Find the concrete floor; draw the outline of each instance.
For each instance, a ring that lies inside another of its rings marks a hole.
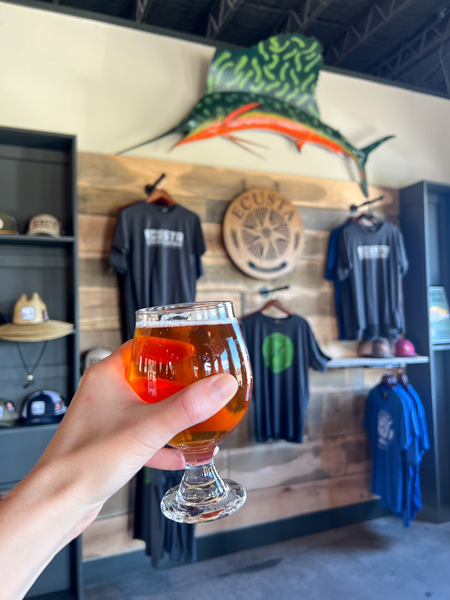
[[[383,518],[376,520],[201,562],[128,579],[86,590],[85,595],[86,600],[295,600],[421,600],[431,598],[435,600],[450,600],[450,523],[439,525],[415,522],[406,530],[398,519]]]

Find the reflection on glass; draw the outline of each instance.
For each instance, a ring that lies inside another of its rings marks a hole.
[[[162,502],[162,510],[167,517],[183,522],[197,522],[221,518],[237,510],[245,500],[245,491],[239,484],[221,479],[213,464],[213,456],[216,445],[233,431],[242,419],[248,407],[252,389],[252,375],[247,351],[230,302],[213,302],[138,310],[129,379],[130,384],[144,401],[152,403],[161,401],[199,379],[223,372],[230,373],[236,377],[239,388],[231,401],[214,416],[181,432],[170,441],[170,445],[181,449],[186,459],[186,472],[180,486],[168,491]]]

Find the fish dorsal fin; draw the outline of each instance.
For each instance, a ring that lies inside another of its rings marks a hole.
[[[318,118],[319,113],[315,96],[315,89],[319,71],[323,61],[322,53],[323,49],[319,41],[312,37],[305,37],[300,34],[279,34],[246,49],[238,50],[229,50],[217,49],[208,71],[205,94],[221,92],[252,92],[259,95],[268,96],[301,109]]]

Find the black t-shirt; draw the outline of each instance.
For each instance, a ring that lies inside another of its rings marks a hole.
[[[165,493],[174,486],[179,484],[185,471],[168,471],[144,467],[137,475],[134,523],[134,538],[143,540],[146,544],[146,555],[151,557],[151,563],[153,567],[157,568],[160,560],[164,557],[165,553],[174,561],[189,563],[196,561],[196,552],[195,525],[183,523],[179,523],[165,517],[161,511],[160,504]]]
[[[203,274],[200,256],[205,252],[205,244],[199,217],[193,212],[179,205],[171,206],[160,206],[144,201],[125,209],[120,213],[114,234],[110,258],[110,263],[118,273],[124,274],[126,283],[126,300],[129,331],[133,336],[135,324],[135,311],[142,308],[169,304],[191,302],[195,301],[196,283],[199,276]]]
[[[323,372],[326,368],[326,364],[329,359],[321,350],[307,321],[296,314],[284,319],[274,319],[259,312],[242,320],[241,327],[250,355],[254,379],[253,395],[255,406],[255,434],[258,442],[265,442],[270,438],[298,442],[302,441],[304,418],[309,395],[309,367]]]
[[[337,273],[341,282],[349,278],[350,286],[343,290],[343,294],[351,294],[351,298],[343,296],[344,316],[347,339],[361,339],[365,337],[381,336],[393,339],[405,331],[402,300],[401,278],[407,273],[408,263],[402,235],[399,228],[391,223],[385,222],[367,228],[358,222],[354,222],[345,227],[342,231],[339,239]],[[351,304],[355,307],[353,311],[345,310]]]

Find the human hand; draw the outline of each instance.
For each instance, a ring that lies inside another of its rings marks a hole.
[[[87,370],[64,418],[55,435],[39,462],[38,466],[64,465],[65,472],[70,470],[70,477],[80,482],[80,496],[78,500],[86,507],[86,517],[81,524],[83,528],[97,515],[106,499],[118,490],[144,465],[164,469],[183,469],[186,463],[180,450],[164,447],[176,434],[190,426],[209,418],[227,403],[236,392],[237,383],[234,377],[226,374],[213,376],[199,381],[160,403],[145,404],[129,385],[126,375],[131,355],[132,341],[125,344],[110,356]]]
[[[210,417],[223,407],[236,394],[237,382],[230,374],[220,374],[200,380],[160,403],[145,404],[127,382],[126,374],[131,352],[130,341],[107,358],[87,370],[64,418],[47,448],[31,473],[17,485],[0,506],[0,563],[14,579],[10,582],[11,596],[6,588],[0,598],[20,598],[58,550],[84,530],[95,518],[106,500],[126,483],[144,465],[167,469],[184,467],[184,459],[180,451],[163,447],[179,432]]]

